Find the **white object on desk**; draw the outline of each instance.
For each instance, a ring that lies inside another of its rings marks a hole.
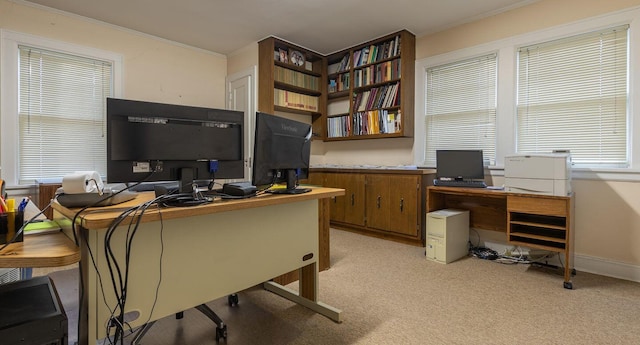
[[[505,191],[512,192],[549,195],[560,196],[568,196],[571,192],[571,158],[569,154],[565,153],[551,153],[549,154],[518,154],[505,156],[505,167],[504,171],[505,181]]]

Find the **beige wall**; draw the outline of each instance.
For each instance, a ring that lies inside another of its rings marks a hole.
[[[228,61],[227,66],[228,74],[231,75],[248,69],[258,65],[258,58],[259,54],[258,47],[258,43],[254,42],[234,52],[228,56]]]
[[[417,38],[416,43],[416,59],[435,55],[530,32],[612,12],[623,9],[640,5],[640,0],[615,0],[611,1],[595,0],[540,0],[529,5],[467,24],[461,25],[442,32]]]
[[[227,72],[227,58],[222,55],[184,46],[86,19],[4,0],[0,0],[0,28],[108,51],[122,55],[124,69],[122,98],[169,103],[224,108],[224,83]]]

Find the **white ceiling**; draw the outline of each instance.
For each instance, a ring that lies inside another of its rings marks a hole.
[[[531,3],[537,0],[30,0],[24,2],[37,4],[101,21],[184,44],[227,55],[251,43],[273,35],[323,54],[329,54],[405,28],[419,36],[424,35]]]

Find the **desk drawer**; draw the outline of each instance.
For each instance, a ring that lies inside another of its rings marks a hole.
[[[509,195],[507,198],[507,208],[509,212],[518,212],[536,214],[541,214],[553,216],[566,217],[568,213],[568,198],[561,197],[557,198],[552,197],[516,196]]]

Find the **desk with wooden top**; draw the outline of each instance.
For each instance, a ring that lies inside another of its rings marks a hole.
[[[438,210],[448,208],[466,210],[470,210],[470,227],[479,229],[505,232],[508,242],[515,245],[520,245],[564,254],[564,288],[573,289],[571,278],[573,271],[573,220],[574,196],[554,196],[534,194],[513,193],[483,188],[466,188],[430,186],[427,190],[427,213]]]
[[[76,245],[62,232],[31,235],[24,236],[24,241],[10,244],[0,252],[0,268],[11,268],[56,267],[70,265],[76,263],[80,260],[80,251]]]
[[[131,327],[136,327],[265,282],[265,288],[312,309],[340,323],[341,311],[318,301],[319,227],[328,226],[328,215],[323,210],[328,208],[328,198],[345,194],[343,189],[313,188],[311,192],[297,195],[278,195],[264,194],[254,198],[223,201],[194,207],[150,209],[143,215],[131,247],[129,270],[129,285],[125,310]],[[76,231],[80,239],[82,264],[81,269],[85,293],[81,302],[79,344],[93,344],[107,335],[107,328],[116,299],[105,257],[105,234],[112,221],[125,209],[140,204],[153,198],[152,193],[141,193],[136,199],[122,204],[88,210],[78,217]],[[299,294],[268,280],[294,270],[299,270]],[[123,259],[127,228],[124,222],[111,239],[113,251],[118,258]],[[54,203],[54,218],[72,219],[77,211]],[[63,230],[70,236],[71,228],[63,226]]]

